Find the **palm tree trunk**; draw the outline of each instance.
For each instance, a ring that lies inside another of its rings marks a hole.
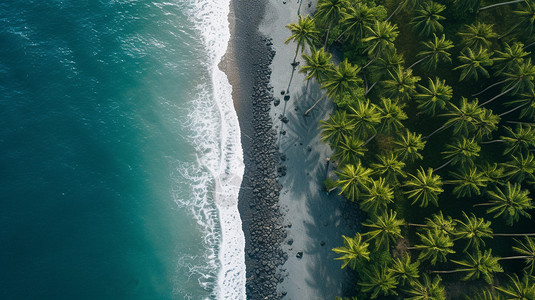
[[[377,133],[376,133],[366,141],[363,145],[363,148],[365,146],[372,140],[377,136]]]
[[[519,84],[517,83],[505,91],[496,96],[489,100],[479,105],[479,107],[483,106],[495,100],[509,92],[515,88],[515,87]]]
[[[424,60],[428,58],[429,58],[429,56],[425,56],[427,57],[424,57],[414,63],[410,66],[409,65],[408,69],[411,69],[418,64]]]
[[[522,2],[525,0],[513,0],[515,1],[511,1],[499,3],[491,5],[486,6],[479,9],[479,11],[485,10],[491,8],[500,6],[512,4]]]
[[[490,144],[498,142],[505,142],[502,140],[492,140],[490,141],[480,142],[480,144]]]
[[[307,116],[309,112],[313,110],[325,97],[326,99],[327,93],[323,93],[325,94],[311,106],[304,114],[306,116]]]
[[[437,168],[433,169],[433,172],[435,172],[443,168],[451,163],[454,159],[453,158],[451,159],[442,165]]]
[[[296,67],[296,66],[294,63],[292,70],[291,76],[286,90],[286,94],[289,98],[289,91],[293,78]]]
[[[519,259],[523,259],[534,258],[534,256],[512,256],[510,257],[502,257],[497,259],[500,260],[508,260]]]
[[[497,116],[501,117],[508,114],[513,112],[520,108],[521,108],[531,103],[526,103],[524,104],[523,104],[514,108],[499,115]]]
[[[416,227],[426,227],[426,228],[430,226],[422,224],[410,223],[406,223],[407,226]]]
[[[293,66],[295,64],[296,60],[299,50],[299,45],[297,45],[294,58],[293,57],[293,61],[291,65]]]
[[[388,21],[402,8],[406,1],[407,0],[403,0],[392,13],[386,20],[387,21]]]
[[[455,270],[440,270],[430,271],[431,274],[448,274],[460,272],[466,271],[468,270],[462,269],[457,269]]]
[[[430,134],[423,139],[427,139],[437,133],[447,128],[448,127],[450,126],[442,125],[444,126],[442,126]]]
[[[327,51],[327,45],[330,32],[331,28],[333,24],[332,21],[329,25],[326,36],[324,44],[324,50]]]
[[[342,36],[351,29],[352,29],[352,26],[349,27],[340,34],[335,40],[335,41],[339,41]]]
[[[535,45],[535,42],[532,43],[526,46],[524,46],[523,50],[524,48],[524,50],[534,45]]]
[[[371,87],[368,89],[366,91],[364,95],[366,96],[373,88],[377,83],[376,81],[375,83],[373,83]]]
[[[505,83],[508,80],[504,80],[499,82],[498,82],[491,85],[481,91],[477,93],[472,95],[472,97],[478,96],[479,95],[490,89],[495,86]]]
[[[511,234],[501,233],[494,233],[493,236],[506,237],[520,237],[535,236],[535,233],[515,233]]]

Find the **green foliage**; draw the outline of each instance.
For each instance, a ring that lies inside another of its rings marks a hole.
[[[474,159],[479,156],[481,148],[475,140],[475,138],[468,139],[464,137],[459,138],[451,144],[446,144],[446,151],[441,152],[443,153],[445,159],[451,159],[451,163],[454,165],[458,164],[462,167],[470,167],[474,165]]]
[[[300,14],[298,17],[298,23],[292,23],[285,26],[291,31],[292,35],[285,40],[285,45],[292,41],[297,44],[296,52],[295,57],[301,47],[301,51],[304,51],[306,45],[311,46],[317,41],[317,34],[319,33],[316,29],[314,21],[307,15],[304,19]]]
[[[426,142],[422,140],[422,135],[420,134],[414,133],[407,130],[404,135],[399,136],[400,139],[394,142],[395,147],[394,152],[402,161],[412,162],[416,160],[423,159],[423,156],[418,152],[424,149]]]
[[[502,164],[506,170],[504,175],[508,177],[510,180],[514,180],[521,183],[525,180],[531,180],[532,183],[535,178],[534,174],[535,170],[535,158],[533,154],[529,153],[525,154],[521,153],[516,156],[513,156],[511,161]]]
[[[387,209],[388,204],[393,203],[394,193],[392,188],[387,184],[383,178],[379,178],[378,180],[371,180],[369,184],[366,187],[363,198],[360,204],[361,209],[369,213],[374,215]]]
[[[346,35],[348,40],[352,43],[358,43],[365,35],[366,27],[373,25],[375,21],[382,21],[386,16],[386,11],[383,6],[376,6],[370,7],[364,3],[358,2],[354,6],[349,6],[346,10],[342,12],[342,19],[340,24],[344,30],[337,39],[338,41],[342,36]]]
[[[442,232],[438,230],[425,230],[424,234],[418,233],[417,234],[420,238],[420,244],[416,244],[413,248],[420,250],[420,253],[417,260],[429,260],[432,266],[439,262],[446,262],[449,254],[456,253],[453,249],[454,243],[449,235]]]
[[[526,57],[530,53],[524,51],[524,44],[520,42],[514,42],[512,46],[505,42],[504,43],[504,51],[495,51],[495,56],[493,59],[494,63],[493,67],[496,71],[495,70],[495,75],[500,75],[506,72],[510,72],[514,66],[519,64],[523,62]]]
[[[521,190],[520,184],[507,182],[506,186],[504,188],[496,187],[496,191],[487,191],[490,197],[489,202],[490,208],[487,209],[487,213],[493,213],[495,218],[499,217],[503,217],[508,225],[512,226],[514,222],[518,222],[520,215],[531,219],[531,215],[525,211],[534,208],[532,200],[529,196],[529,190]]]
[[[430,202],[436,206],[438,206],[438,195],[444,191],[442,188],[442,182],[440,176],[433,174],[433,170],[430,168],[426,171],[421,167],[417,171],[415,175],[409,173],[410,179],[406,181],[404,185],[408,190],[404,193],[408,195],[409,199],[413,199],[412,205],[418,203],[420,207],[427,207]]]
[[[394,258],[392,262],[392,266],[390,267],[390,271],[396,279],[401,285],[405,285],[412,284],[420,277],[418,268],[420,264],[420,261],[411,262],[411,258],[410,254],[407,254],[402,257],[398,257]]]
[[[369,46],[365,49],[369,56],[376,57],[383,51],[386,49],[392,48],[394,41],[397,37],[399,33],[397,25],[394,25],[387,21],[377,21],[371,26],[366,26],[368,33],[367,37],[366,37],[361,40]]]
[[[403,299],[410,300],[446,300],[446,292],[444,287],[441,282],[442,280],[440,276],[437,275],[436,274],[432,280],[426,273],[422,277],[422,281],[416,281],[407,289],[404,291],[411,297],[407,297]]]
[[[382,133],[388,134],[392,134],[400,131],[404,126],[402,122],[408,118],[406,114],[403,110],[403,106],[397,101],[394,101],[388,98],[382,98],[377,109],[379,110],[381,123],[379,130]]]
[[[358,260],[364,260],[368,261],[369,259],[368,243],[364,242],[360,233],[357,233],[354,238],[347,237],[343,235],[341,236],[344,240],[344,246],[331,249],[336,253],[341,255],[343,255],[334,259],[339,260],[343,260],[344,262],[341,267],[342,269],[349,265],[353,269],[355,269]]]
[[[461,266],[460,271],[467,272],[463,279],[464,280],[473,280],[477,279],[482,278],[488,283],[492,283],[494,273],[498,273],[503,272],[503,270],[499,263],[499,258],[492,256],[492,250],[486,250],[482,253],[481,251],[477,250],[474,254],[466,253],[468,259],[460,261],[453,260],[451,261]]]
[[[491,39],[495,38],[498,36],[493,30],[493,25],[477,22],[476,24],[466,25],[460,33],[459,31],[459,37],[460,35],[462,40],[462,44],[465,48],[476,49],[482,49],[487,50],[492,44]]]
[[[433,1],[426,1],[415,13],[415,17],[413,17],[411,24],[413,24],[413,29],[421,36],[430,36],[430,35],[442,32],[444,28],[440,23],[440,21],[446,19],[439,14],[445,10],[445,6],[437,3]]]
[[[468,197],[476,196],[481,194],[481,189],[484,189],[489,181],[489,177],[483,172],[478,171],[477,167],[472,166],[467,168],[462,168],[457,172],[453,172],[449,173],[455,178],[446,182],[456,185],[454,186],[453,193],[457,198]]]
[[[348,199],[352,201],[358,200],[361,190],[365,188],[370,179],[369,177],[372,173],[371,169],[363,167],[360,161],[355,164],[349,164],[345,165],[340,171],[335,171],[335,173],[338,177],[336,183],[341,189],[340,195],[341,193]]]
[[[517,245],[512,247],[513,251],[523,256],[526,256],[531,258],[525,258],[526,267],[525,269],[529,274],[533,274],[533,271],[535,267],[535,238],[530,237],[526,237],[525,236],[524,241],[516,240],[514,241],[518,244]]]
[[[535,283],[531,277],[527,274],[523,274],[521,279],[515,274],[511,275],[508,275],[509,279],[509,284],[504,287],[500,286],[496,286],[496,289],[500,292],[504,294],[507,299],[522,299],[531,300],[535,299]]]
[[[319,84],[325,81],[333,70],[334,66],[331,60],[333,55],[325,52],[322,48],[318,50],[313,49],[311,55],[303,54],[302,57],[305,61],[306,65],[302,66],[299,71],[299,72],[307,74],[306,80],[310,80],[312,78],[316,79]]]
[[[329,120],[325,121],[320,121],[320,127],[321,131],[320,133],[323,142],[328,142],[332,145],[336,146],[340,144],[340,142],[344,140],[344,136],[350,135],[352,131],[355,126],[354,122],[348,117],[345,111],[338,111],[333,115],[329,116]]]
[[[367,100],[358,102],[354,107],[350,107],[350,116],[355,124],[354,129],[354,133],[358,136],[364,139],[368,137],[376,132],[376,128],[379,124],[381,120],[381,115],[379,109],[373,104]]]
[[[399,67],[392,72],[388,70],[389,78],[386,80],[382,81],[385,96],[404,101],[409,100],[416,92],[416,84],[420,81],[420,77],[412,75],[412,69],[404,69],[401,67]]]
[[[357,284],[362,287],[362,291],[366,293],[370,293],[370,299],[374,299],[381,295],[386,296],[393,295],[397,295],[396,288],[398,284],[397,280],[393,275],[391,271],[385,266],[377,266],[373,265],[370,269],[366,269],[362,272],[364,276],[363,280]]]
[[[459,81],[469,80],[471,79],[478,80],[481,75],[487,78],[490,76],[488,70],[485,68],[493,65],[493,61],[491,58],[492,53],[483,48],[479,47],[474,50],[471,48],[465,48],[458,57],[461,64],[452,70],[461,70],[460,78]]]
[[[337,98],[342,96],[347,93],[351,94],[362,82],[362,79],[358,75],[361,69],[357,66],[352,65],[347,59],[339,64],[331,73],[322,84],[322,89],[326,89],[329,97],[333,98]]]
[[[429,77],[428,88],[418,84],[421,93],[416,94],[415,98],[418,104],[418,109],[422,112],[434,116],[437,110],[444,110],[448,104],[453,95],[453,90],[450,86],[445,83],[445,80],[441,80],[437,77],[434,81]]]
[[[385,155],[378,155],[377,157],[378,163],[372,163],[371,167],[374,173],[379,175],[383,177],[387,183],[396,186],[400,183],[398,179],[399,177],[405,178],[406,174],[403,170],[405,163],[401,161],[399,161],[397,156],[392,153],[389,153]]]
[[[455,233],[458,239],[467,239],[468,243],[464,249],[464,251],[471,247],[479,251],[480,247],[485,246],[484,238],[493,238],[493,232],[491,227],[490,229],[491,222],[475,216],[472,212],[469,217],[463,210],[462,214],[465,220],[458,220],[458,227]]]
[[[343,141],[336,147],[333,157],[336,160],[341,164],[348,164],[357,163],[367,150],[364,146],[364,141],[360,140],[359,138],[352,134],[353,135],[347,135],[343,137]]]
[[[432,229],[432,230],[437,231],[443,234],[452,236],[456,233],[455,227],[457,223],[457,220],[455,220],[451,217],[450,216],[444,217],[442,211],[439,211],[439,213],[435,214],[430,218],[426,218],[426,226],[427,226]]]
[[[401,231],[401,227],[404,223],[404,221],[400,219],[397,219],[397,212],[390,210],[388,210],[379,215],[377,215],[371,219],[368,219],[363,225],[369,228],[368,232],[364,234],[368,237],[368,240],[374,240],[376,249],[380,249],[384,248],[389,249],[391,242],[394,242],[398,239],[402,238]]]

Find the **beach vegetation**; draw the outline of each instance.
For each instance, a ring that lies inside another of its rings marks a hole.
[[[317,82],[324,93],[305,111],[305,117],[322,101],[332,101],[335,110],[319,124],[321,139],[332,148],[333,171],[329,172],[326,187],[358,205],[366,217],[355,221],[363,227],[352,239],[343,235],[343,245],[333,249],[341,263],[357,279],[355,293],[343,296],[367,299],[397,297],[408,299],[535,299],[535,233],[530,232],[535,225],[533,215],[535,206],[530,195],[535,187],[535,67],[535,1],[459,0],[424,1],[420,0],[320,0],[312,17],[298,18],[309,30],[301,38],[297,29],[289,25],[291,41],[296,43],[296,54],[302,51],[300,72],[306,73],[306,80]],[[457,282],[461,279],[467,281],[461,290]]]

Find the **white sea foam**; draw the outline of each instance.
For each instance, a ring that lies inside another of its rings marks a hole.
[[[207,234],[206,244],[216,251],[213,256],[218,265],[217,284],[212,295],[219,299],[246,299],[245,288],[246,277],[244,248],[245,240],[238,208],[238,195],[244,171],[243,158],[240,136],[240,129],[231,94],[232,88],[225,73],[219,69],[218,65],[226,51],[230,36],[228,18],[231,0],[187,0],[192,8],[189,14],[201,35],[209,60],[206,65],[211,71],[211,86],[201,84],[198,88],[199,93],[193,103],[194,109],[189,116],[190,126],[195,131],[192,140],[198,154],[196,167],[182,166],[183,179],[189,177],[197,192],[195,196],[197,199],[192,212]],[[210,200],[210,192],[213,192],[213,201],[215,201],[216,212],[205,202]],[[215,218],[214,213],[218,213],[219,219]]]

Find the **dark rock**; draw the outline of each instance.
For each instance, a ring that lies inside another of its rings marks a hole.
[[[284,100],[287,101],[290,99],[290,94],[289,96],[288,94],[284,96]]]
[[[327,243],[325,241],[321,241],[320,244],[320,246],[323,246]]]
[[[283,95],[285,94],[285,91],[283,90],[281,90],[280,94]]]
[[[294,240],[290,238],[287,243],[289,244],[287,245],[292,245],[294,241]]]
[[[303,257],[303,251],[299,251],[300,252],[297,252],[296,256],[299,260],[300,259]]]
[[[274,106],[278,106],[280,103],[281,101],[279,100],[281,99],[275,98],[273,102]]]

